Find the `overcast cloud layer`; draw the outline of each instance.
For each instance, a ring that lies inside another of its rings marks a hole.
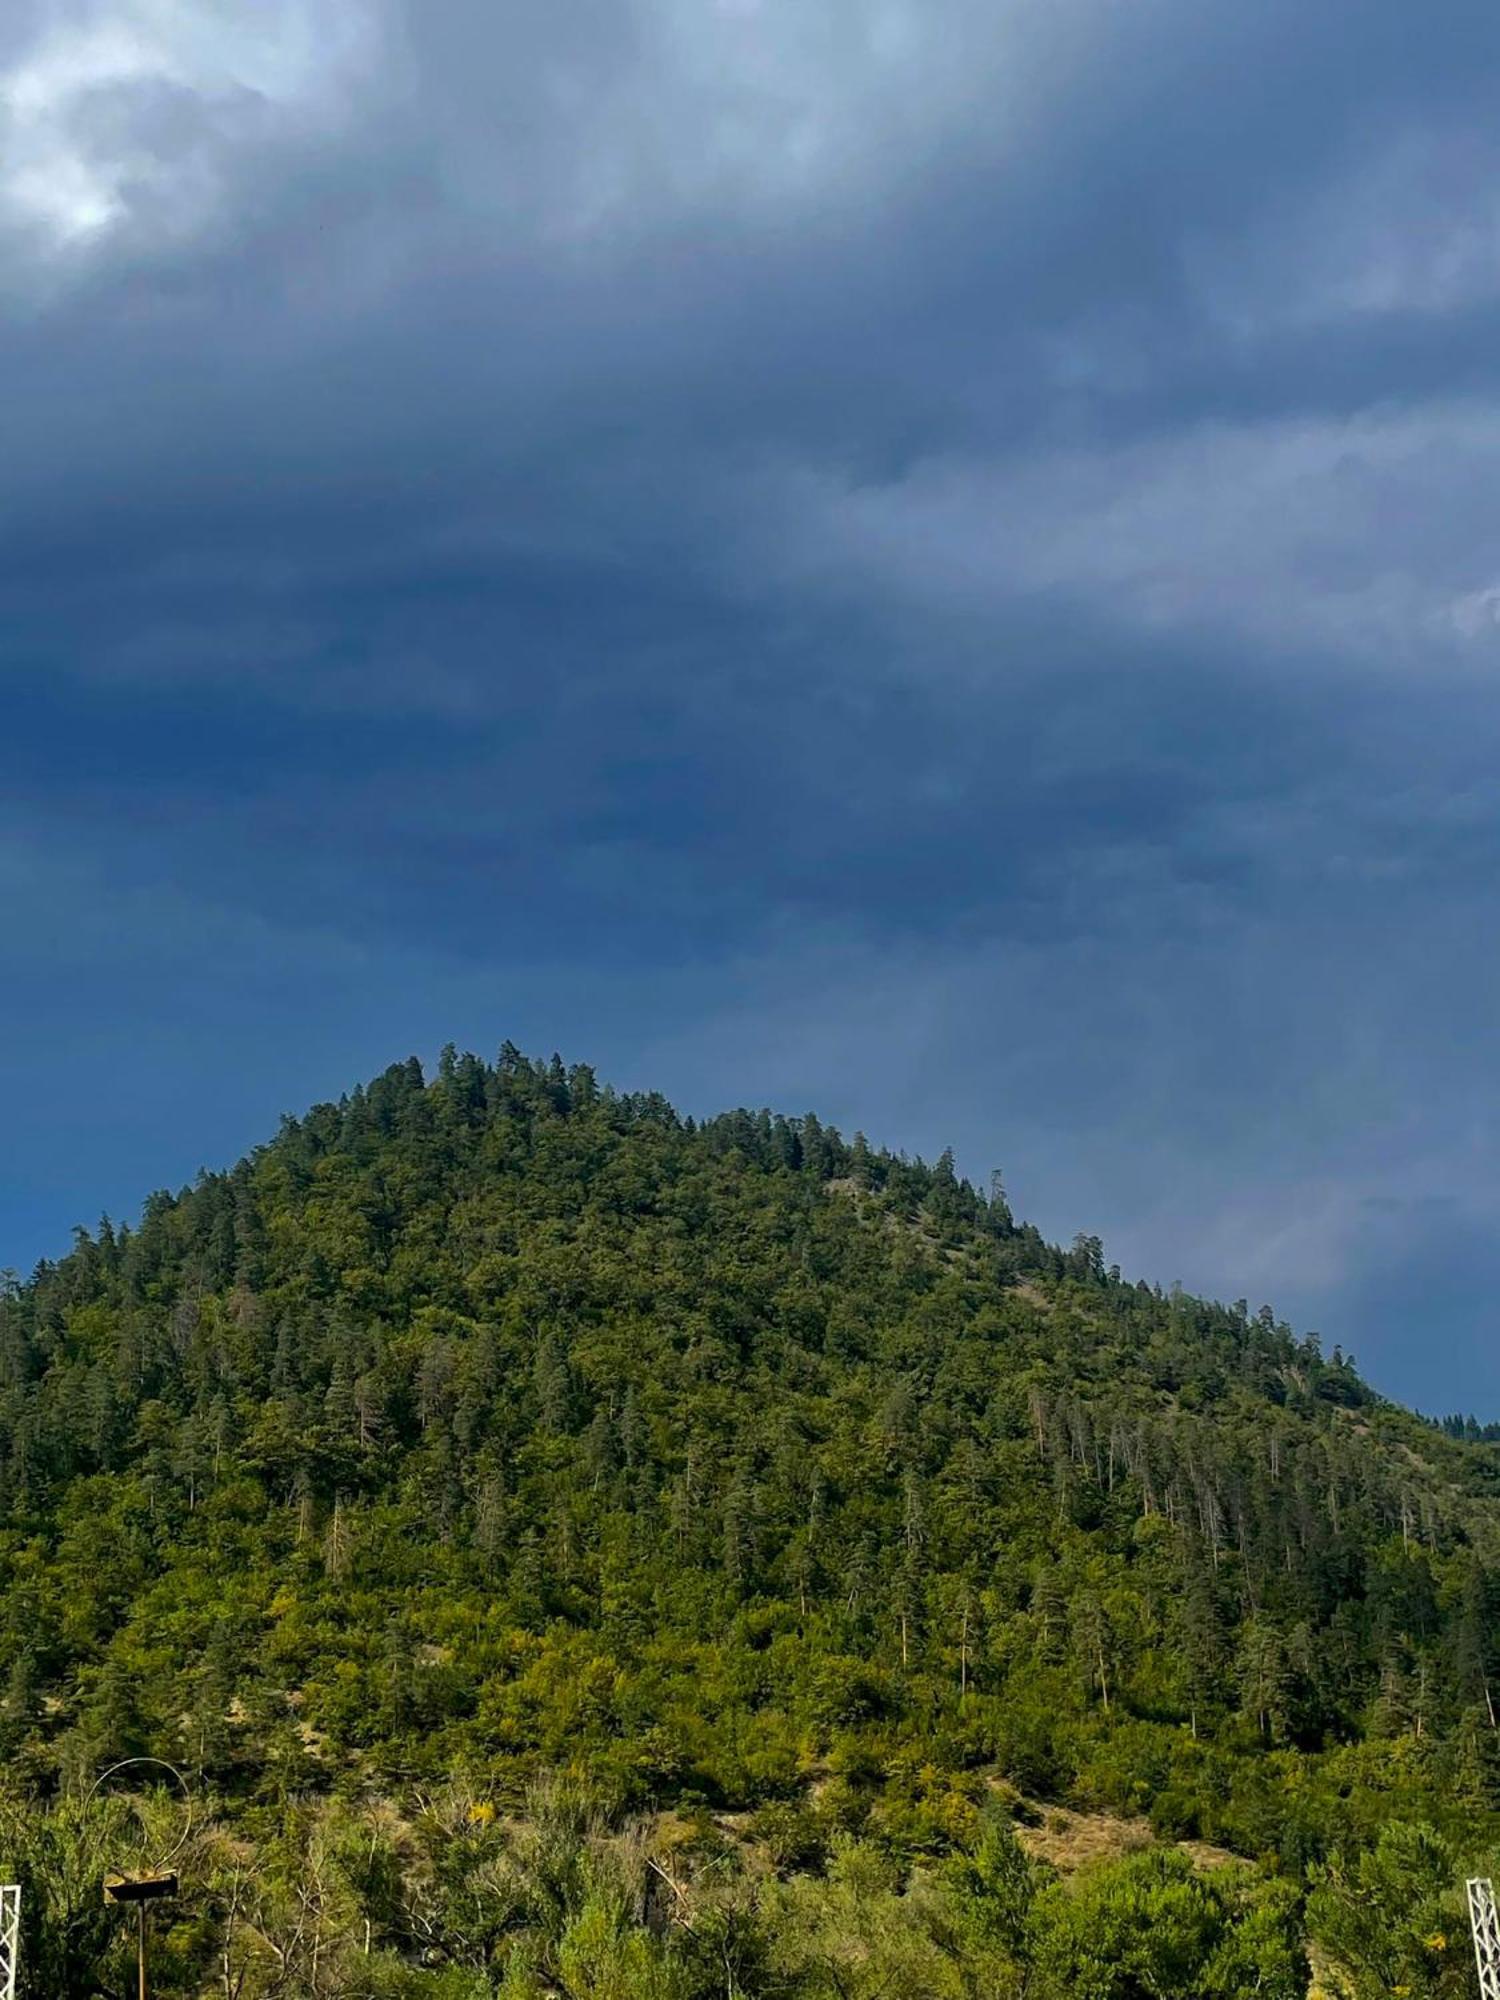
[[[1265,0],[504,0],[15,0],[0,13],[0,1023],[0,1265],[60,1252],[70,1224],[231,1159],[302,1103],[442,1041],[553,1048],[701,1110],[764,1099],[1006,1177],[1018,1206],[1059,1237],[1096,1229],[1126,1270],[1279,1307],[1422,1407],[1500,1413],[1497,859],[1500,839],[1500,18],[1492,4]]]

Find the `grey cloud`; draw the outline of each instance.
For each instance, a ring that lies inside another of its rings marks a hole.
[[[1117,447],[1075,448],[1015,458],[932,459],[892,482],[855,484],[796,470],[777,485],[782,504],[759,511],[776,525],[775,558],[793,581],[861,593],[903,591],[932,608],[1001,605],[1027,593],[1077,595],[1107,603],[1124,621],[1149,631],[1225,630],[1273,649],[1295,648],[1402,670],[1453,672],[1496,663],[1495,546],[1488,527],[1500,495],[1500,405],[1485,403],[1374,413],[1355,420],[1204,426]]]
[[[677,1092],[696,1109],[766,1095],[931,1151],[954,1139],[977,1172],[1000,1160],[1049,1228],[1100,1227],[1131,1266],[1352,1321],[1494,1209],[1500,1171],[1470,1080],[1493,1071],[1487,907],[1500,846],[1491,795],[1500,410],[1490,179],[1500,27],[1488,3],[1416,23],[1408,6],[875,4],[406,6],[278,0],[249,35],[242,10],[122,0],[105,10],[16,7],[0,27],[7,441],[0,477],[1,759],[14,1047],[40,1022],[93,1084],[137,1047],[157,1089],[185,1062],[209,1107],[179,1128],[222,1158],[287,1107],[409,1047],[512,1033]],[[111,1116],[123,1160],[153,1087],[122,1076]],[[122,1026],[92,1030],[89,987],[114,995]],[[214,1082],[227,1039],[246,1049],[244,1082]],[[102,206],[88,227],[61,226],[91,188]]]

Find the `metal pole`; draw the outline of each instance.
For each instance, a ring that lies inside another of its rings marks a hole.
[[[1481,2000],[1500,2000],[1500,1923],[1491,1881],[1486,1878],[1470,1878],[1466,1884],[1470,1919],[1477,1966]]]
[[[19,1954],[20,1900],[21,1892],[19,1885],[0,1885],[0,2000],[14,2000]]]
[[[146,1929],[146,1905],[144,1901],[137,1904],[138,1916],[138,2000],[148,2000]]]

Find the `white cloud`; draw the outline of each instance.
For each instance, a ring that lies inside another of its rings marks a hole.
[[[473,230],[493,248],[630,246],[658,230],[705,221],[789,224],[825,213],[869,227],[884,199],[904,193],[948,149],[981,135],[992,157],[1022,142],[1126,18],[1106,0],[1059,0],[1043,13],[1027,0],[826,0],[585,0],[563,9],[552,0],[441,0],[79,0],[37,13],[0,56],[0,206],[51,250],[87,248],[132,223],[189,234],[220,206],[254,194],[256,157],[288,131],[315,134],[325,163],[335,158],[346,120],[357,144],[401,151],[450,225]]]
[[[254,7],[214,0],[97,0],[93,4],[48,11],[0,70],[0,206],[44,250],[75,249],[135,220],[181,230],[206,221],[221,190],[225,157],[236,141],[281,126],[336,120],[376,51],[376,20],[361,0],[256,0]]]

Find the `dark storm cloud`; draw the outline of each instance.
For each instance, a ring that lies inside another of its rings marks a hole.
[[[768,1094],[930,1150],[953,1138],[976,1173],[1001,1158],[1049,1227],[1103,1226],[1126,1261],[1222,1292],[1270,1292],[1353,1345],[1378,1320],[1381,1379],[1412,1389],[1415,1353],[1375,1303],[1467,1244],[1500,1198],[1500,1157],[1473,1090],[1500,1052],[1479,995],[1489,988],[1500,557],[1490,528],[1500,496],[1499,24],[1489,6],[1234,7],[644,1],[493,7],[278,0],[248,19],[200,0],[11,9],[0,32],[0,366],[7,412],[0,482],[0,841],[10,1113],[34,1172],[7,1188],[1,1259],[56,1245],[66,1220],[240,1148],[284,1108],[415,1046],[515,1035],[712,1104]],[[1461,1401],[1475,1320],[1458,1304],[1445,1378]]]

